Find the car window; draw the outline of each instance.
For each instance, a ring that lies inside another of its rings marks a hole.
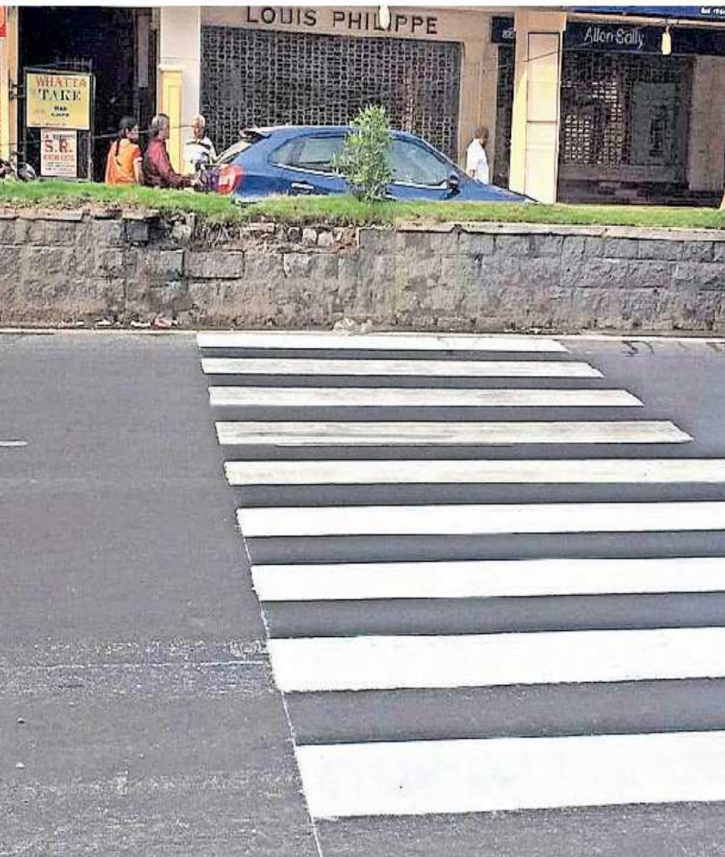
[[[329,173],[334,171],[334,161],[339,155],[343,139],[342,137],[308,137],[303,139],[293,165],[299,168]]]
[[[394,139],[390,149],[390,164],[395,182],[420,185],[439,186],[447,181],[451,172],[451,166],[433,153],[419,145],[407,141]]]
[[[285,143],[273,152],[272,161],[275,165],[284,166],[294,166],[294,153],[298,143],[298,139],[292,139]]]

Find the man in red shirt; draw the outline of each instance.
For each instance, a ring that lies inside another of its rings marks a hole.
[[[153,187],[166,188],[184,188],[192,186],[193,182],[191,177],[182,175],[176,172],[171,164],[166,146],[170,131],[170,120],[166,114],[158,114],[152,118],[150,133],[151,138],[143,159],[143,172],[145,184]]]

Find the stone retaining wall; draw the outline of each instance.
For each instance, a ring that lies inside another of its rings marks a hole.
[[[125,324],[165,317],[185,326],[328,328],[345,318],[380,328],[476,331],[537,329],[564,332],[588,329],[655,331],[725,331],[725,232],[484,224],[454,225],[437,229],[305,228],[266,224],[227,228],[197,225],[192,216],[169,222],[157,217],[113,216],[109,213],[0,211],[0,324],[94,324],[101,318]]]

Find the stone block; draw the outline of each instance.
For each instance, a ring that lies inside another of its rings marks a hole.
[[[714,242],[705,240],[699,241],[683,242],[682,260],[686,262],[710,262],[714,260]]]
[[[27,224],[25,220],[9,219],[0,219],[0,246],[5,245],[11,245],[23,243]]]
[[[683,256],[683,242],[672,240],[639,240],[639,258],[642,259],[672,261],[679,261]]]
[[[629,263],[629,279],[626,288],[635,289],[668,289],[672,286],[675,269],[675,265],[668,261],[648,260],[640,260]]]
[[[713,242],[713,261],[719,263],[725,263],[725,242]]]
[[[604,256],[604,238],[589,236],[585,238],[584,256],[588,258],[596,258]]]
[[[360,228],[357,235],[358,245],[361,251],[365,253],[381,254],[394,253],[396,245],[396,232],[390,229],[376,228]]]
[[[147,244],[149,239],[149,222],[146,220],[133,220],[124,220],[125,239],[132,244]]]
[[[25,241],[32,244],[51,247],[55,246],[74,247],[82,228],[75,222],[60,221],[41,219],[26,221],[27,227]]]
[[[629,261],[599,258],[595,257],[585,259],[581,262],[570,262],[562,263],[561,270],[561,285],[566,288],[577,289],[607,289],[626,288],[630,281],[630,265]]]
[[[410,230],[412,231],[400,231],[396,233],[396,253],[401,254],[409,253],[424,257],[431,257],[441,255],[450,255],[458,252],[459,236],[457,232],[451,231],[444,232],[440,231]]]
[[[317,242],[318,233],[316,229],[309,227],[305,227],[302,231],[302,242],[309,244],[316,244]]]
[[[118,246],[124,244],[126,240],[126,232],[123,221],[110,219],[93,219],[91,226],[92,239],[95,246]]]
[[[50,288],[62,288],[64,283],[77,271],[73,249],[60,246],[46,247],[29,244],[22,247],[22,259],[21,268],[24,282],[46,284]]]
[[[311,254],[297,253],[289,253],[283,255],[283,269],[286,277],[305,278],[309,277],[313,267],[313,258]]]
[[[317,245],[322,248],[331,248],[335,243],[335,239],[331,231],[320,231],[317,238]]]
[[[676,263],[673,278],[675,287],[695,290],[725,290],[725,265],[717,263],[683,263]]]
[[[531,236],[525,235],[497,235],[495,239],[495,250],[496,254],[500,253],[509,256],[526,256],[530,254],[531,250]]]
[[[637,239],[615,238],[603,238],[603,251],[602,255],[607,258],[618,259],[634,259],[638,257],[640,243]]]
[[[105,277],[114,277],[133,276],[135,272],[134,264],[135,260],[131,254],[127,254],[123,249],[117,247],[101,246],[96,246],[94,256],[96,274]]]
[[[564,237],[557,235],[541,235],[535,234],[531,236],[531,254],[538,257],[558,256],[562,256],[564,241]]]
[[[477,256],[491,256],[494,252],[494,236],[490,234],[472,233],[464,232],[459,235],[459,251],[462,255]]]
[[[187,276],[193,279],[237,279],[244,276],[244,253],[239,251],[231,251],[220,248],[216,250],[202,251],[187,251],[184,270]]]
[[[561,255],[563,261],[582,260],[586,254],[587,241],[590,240],[583,236],[565,236],[563,242]]]
[[[185,250],[163,250],[149,249],[138,256],[138,273],[140,278],[146,278],[153,282],[175,280],[179,279],[183,276]]]

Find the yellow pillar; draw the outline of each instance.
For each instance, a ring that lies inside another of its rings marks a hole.
[[[519,8],[515,14],[516,46],[516,61],[512,123],[510,178],[510,189],[528,195],[541,202],[552,203],[556,201],[558,176],[560,91],[561,60],[563,35],[566,25],[566,13]]]
[[[159,103],[159,112],[169,115],[171,132],[167,144],[167,148],[171,162],[177,172],[181,172],[183,147],[182,138],[183,94],[183,71],[178,69],[160,68]]]
[[[18,148],[17,106],[17,102],[10,97],[11,86],[18,81],[18,7],[7,7],[6,38],[0,38],[0,158],[8,159],[11,151]]]

